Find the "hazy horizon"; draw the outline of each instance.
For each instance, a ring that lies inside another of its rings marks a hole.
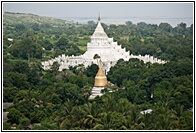
[[[193,3],[189,2],[122,2],[118,3],[114,2],[79,2],[75,3],[71,2],[3,2],[3,12],[28,13],[35,14],[35,15],[51,17],[64,19],[68,19],[73,20],[77,18],[90,18],[90,20],[96,21],[97,18],[99,14],[99,12],[103,22],[112,21],[118,21],[118,19],[122,21],[122,17],[127,19],[123,21],[131,21],[134,23],[147,21],[147,23],[157,24],[161,21],[170,23],[173,26],[182,22],[186,23],[189,27],[193,22]],[[83,20],[77,20],[81,22]]]

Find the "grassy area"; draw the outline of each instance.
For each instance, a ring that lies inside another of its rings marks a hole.
[[[79,45],[86,46],[88,42],[91,42],[88,40],[83,40],[79,39],[78,42]]]
[[[77,47],[83,51],[86,51],[87,49],[87,47],[85,46],[79,46]]]
[[[129,40],[129,36],[122,36],[124,37],[120,37],[120,39],[127,40]]]

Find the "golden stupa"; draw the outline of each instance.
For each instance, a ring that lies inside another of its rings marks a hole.
[[[102,87],[106,85],[107,83],[107,77],[105,75],[103,70],[102,69],[102,62],[100,58],[100,60],[99,69],[96,75],[94,85],[96,87]]]

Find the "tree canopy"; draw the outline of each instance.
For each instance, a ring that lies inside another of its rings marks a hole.
[[[2,92],[3,102],[11,102],[14,104],[3,110],[7,112],[8,121],[3,123],[3,130],[10,130],[12,126],[16,126],[16,130],[22,130],[26,129],[31,125],[33,130],[193,130],[193,66],[193,24],[189,27],[184,23],[179,23],[176,27],[172,27],[169,23],[161,22],[159,25],[142,22],[135,24],[130,21],[123,25],[107,25],[102,23],[103,28],[107,34],[133,54],[138,55],[143,55],[148,54],[166,60],[167,64],[145,63],[137,59],[131,59],[127,61],[120,59],[110,70],[107,75],[107,79],[112,83],[106,86],[102,92],[105,95],[92,99],[88,99],[91,94],[92,88],[94,84],[94,78],[98,70],[98,66],[94,64],[86,68],[81,63],[81,65],[58,71],[59,64],[55,62],[50,70],[43,70],[41,66],[41,61],[47,60],[55,57],[61,54],[70,55],[81,55],[86,49],[86,45],[90,38],[96,26],[95,21],[90,21],[85,24],[66,22],[64,20],[38,16],[30,14],[4,13],[3,26],[3,87]],[[152,109],[151,113],[140,113],[148,109]],[[98,59],[99,55],[95,55],[93,59]],[[12,37],[13,41],[7,39]]]

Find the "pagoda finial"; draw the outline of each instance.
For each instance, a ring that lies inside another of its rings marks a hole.
[[[102,68],[102,61],[100,56],[100,62],[99,67]]]
[[[101,20],[100,15],[100,11],[99,14],[98,21],[100,21]]]

